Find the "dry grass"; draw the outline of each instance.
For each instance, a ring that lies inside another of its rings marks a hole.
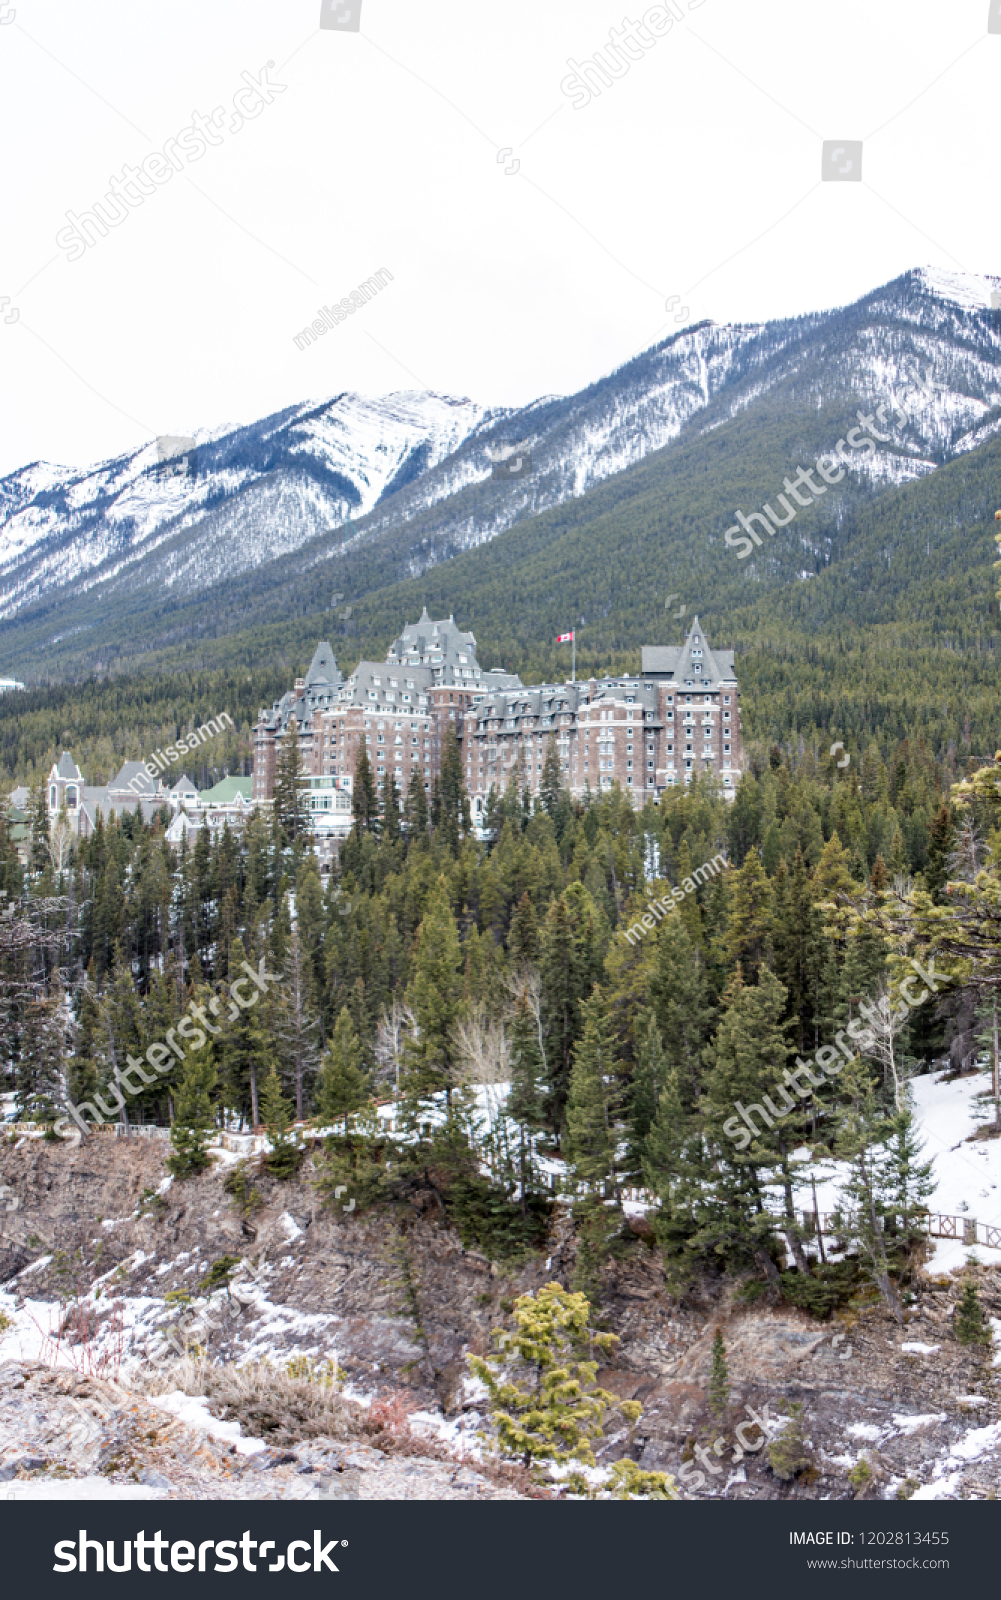
[[[287,1447],[321,1437],[343,1442],[359,1438],[365,1410],[339,1394],[327,1369],[298,1365],[290,1371],[264,1363],[238,1367],[232,1364],[214,1365],[196,1356],[182,1358],[158,1368],[143,1381],[144,1392],[153,1395],[178,1390],[191,1396],[206,1396],[211,1414],[220,1420],[239,1422],[245,1435],[264,1439],[270,1445]]]
[[[237,1367],[231,1364],[215,1365],[197,1355],[159,1366],[132,1387],[150,1396],[179,1390],[188,1395],[207,1398],[209,1410],[217,1419],[239,1421],[244,1435],[262,1438],[270,1445],[287,1448],[321,1437],[341,1442],[362,1442],[393,1456],[416,1457],[460,1465],[460,1458],[439,1440],[411,1431],[409,1417],[421,1403],[403,1390],[388,1391],[366,1407],[344,1398],[338,1391],[328,1366],[313,1367],[308,1361],[294,1362],[284,1369],[265,1363]],[[466,1464],[488,1479],[534,1498],[552,1497],[520,1464],[489,1459],[482,1461],[466,1458]]]

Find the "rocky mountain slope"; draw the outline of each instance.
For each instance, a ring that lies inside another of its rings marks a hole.
[[[24,1416],[5,1411],[0,1472],[43,1493],[45,1479],[106,1477],[123,1492],[131,1484],[167,1494],[229,1495],[310,1492],[302,1478],[356,1471],[362,1496],[519,1494],[528,1488],[473,1460],[484,1421],[464,1356],[488,1350],[491,1327],[504,1323],[514,1296],[571,1274],[577,1246],[570,1217],[559,1209],[546,1253],[513,1269],[464,1248],[429,1187],[400,1214],[345,1215],[318,1207],[312,1157],[292,1184],[256,1177],[262,1203],[244,1214],[223,1190],[221,1168],[180,1186],[164,1182],[162,1143],[94,1138],[73,1149],[30,1141],[0,1154],[8,1204],[0,1253],[0,1306],[7,1320],[0,1344],[0,1381],[14,1398],[24,1390]],[[637,1217],[602,1273],[600,1313],[621,1341],[599,1381],[645,1408],[633,1433],[610,1438],[603,1456],[633,1455],[645,1466],[680,1474],[686,1496],[739,1498],[994,1497],[1001,1472],[997,1371],[952,1336],[960,1273],[920,1275],[903,1331],[872,1304],[825,1324],[787,1306],[747,1305],[721,1280],[676,1300],[668,1294],[648,1223]],[[112,1405],[78,1459],[51,1445],[52,1418],[92,1380],[117,1382],[129,1404]],[[276,1384],[237,1384],[236,1363],[256,1372],[264,1361],[298,1377],[337,1369],[344,1386],[336,1399],[298,1403]],[[765,1436],[779,1437],[788,1406],[803,1405],[809,1469],[786,1482],[769,1465]],[[732,1393],[725,1416],[710,1416],[707,1393],[711,1341],[718,1325],[728,1346]],[[165,1335],[183,1324],[185,1299],[199,1311],[197,1369],[176,1359]],[[1001,1314],[1001,1268],[973,1268],[985,1309]],[[46,1417],[48,1446],[28,1422],[28,1412]],[[452,1481],[464,1457],[470,1478]]]
[[[657,482],[717,546],[738,502],[750,510],[775,491],[797,460],[834,447],[839,433],[885,402],[874,451],[863,454],[844,488],[825,502],[825,526],[796,539],[773,575],[784,583],[826,560],[850,510],[984,446],[1001,430],[1001,314],[990,306],[997,280],[924,270],[911,272],[843,309],[762,325],[686,328],[575,396],[544,398],[521,410],[489,411],[470,401],[407,393],[371,402],[347,395],[199,438],[197,477],[157,480],[154,446],[83,473],[34,464],[0,482],[0,602],[10,659],[107,664],[109,641],[128,654],[289,614],[324,611],[334,590],[369,597],[504,537],[560,509],[594,501],[596,515],[622,501],[599,492],[621,479],[625,497]]]

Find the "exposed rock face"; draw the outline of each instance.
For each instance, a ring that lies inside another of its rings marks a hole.
[[[162,1145],[91,1138],[75,1150],[34,1142],[0,1152],[0,1178],[18,1205],[1,1218],[0,1264],[6,1275],[1,1303],[18,1324],[3,1337],[3,1356],[61,1361],[106,1378],[125,1371],[122,1355],[155,1363],[168,1353],[164,1330],[183,1326],[178,1293],[211,1316],[193,1336],[214,1362],[335,1360],[353,1395],[401,1397],[453,1424],[476,1407],[466,1382],[466,1353],[487,1353],[491,1329],[504,1322],[514,1297],[571,1274],[575,1250],[572,1221],[560,1211],[546,1253],[513,1269],[463,1247],[440,1206],[381,1212],[348,1215],[321,1205],[312,1157],[290,1184],[255,1176],[260,1202],[244,1215],[222,1188],[222,1169],[165,1188]],[[979,1496],[997,1491],[1001,1455],[996,1375],[990,1359],[955,1342],[951,1322],[961,1286],[954,1278],[923,1281],[904,1331],[874,1308],[853,1319],[823,1324],[792,1308],[735,1303],[733,1284],[716,1281],[677,1301],[666,1290],[662,1265],[648,1230],[629,1228],[602,1272],[601,1316],[620,1337],[612,1366],[598,1374],[603,1386],[645,1407],[635,1433],[610,1439],[604,1455],[635,1454],[643,1466],[675,1473],[694,1496],[838,1498],[911,1492]],[[781,1411],[801,1403],[814,1469],[785,1483],[769,1469],[765,1436],[781,1429]],[[263,1406],[241,1413],[245,1433],[297,1455],[316,1444],[307,1425],[278,1425]],[[708,1412],[710,1347],[717,1325],[723,1330],[732,1392],[728,1409],[714,1420]],[[213,1494],[244,1482],[223,1445],[203,1443]],[[1001,1316],[1001,1271],[974,1268],[984,1310]],[[28,1308],[40,1326],[52,1327],[48,1344],[18,1349]],[[173,1481],[182,1468],[149,1450],[140,1466]],[[32,1455],[32,1438],[24,1432],[3,1445],[4,1462]],[[864,1452],[871,1475],[847,1476]],[[216,1262],[216,1281],[207,1295],[198,1291]],[[291,1482],[297,1468],[274,1464]],[[742,1428],[753,1410],[764,1423]]]

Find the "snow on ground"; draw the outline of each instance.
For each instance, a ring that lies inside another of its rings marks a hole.
[[[973,1219],[982,1225],[1001,1226],[1001,1139],[966,1143],[969,1134],[989,1120],[990,1112],[974,1101],[990,1087],[989,1074],[982,1073],[946,1082],[942,1073],[922,1076],[911,1080],[912,1105],[921,1140],[923,1159],[931,1161],[935,1189],[926,1202],[930,1212]],[[963,1266],[973,1249],[984,1264],[1001,1263],[1001,1249],[991,1249],[982,1244],[965,1245],[961,1239],[931,1239],[933,1251],[926,1268],[929,1272],[944,1273]],[[804,1159],[804,1171],[815,1175],[817,1208],[822,1214],[836,1210],[845,1167],[833,1162],[811,1164]],[[795,1203],[798,1210],[814,1210],[814,1192],[811,1183],[803,1183],[795,1190]]]
[[[93,1501],[97,1500],[148,1501],[163,1499],[168,1491],[164,1488],[155,1488],[137,1484],[118,1484],[109,1482],[106,1477],[94,1476],[61,1480],[47,1476],[43,1480],[7,1482],[3,1485],[1,1493],[7,1501]]]
[[[182,1422],[228,1444],[234,1445],[237,1454],[247,1456],[259,1453],[268,1447],[261,1439],[243,1438],[241,1424],[237,1421],[221,1421],[213,1417],[208,1409],[208,1396],[192,1397],[178,1390],[164,1395],[149,1397],[149,1405],[169,1413]]]

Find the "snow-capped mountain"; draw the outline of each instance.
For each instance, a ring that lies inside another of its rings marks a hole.
[[[485,417],[482,406],[433,394],[394,394],[375,401],[347,393],[322,403],[308,403],[247,426],[193,432],[198,469],[172,473],[165,470],[155,442],[138,451],[82,471],[34,463],[0,481],[0,615],[9,617],[32,601],[68,586],[80,594],[98,584],[139,585],[152,581],[190,591],[289,552],[324,529],[335,528],[371,511],[382,497],[450,457]]]
[[[198,474],[169,478],[158,472],[156,445],[82,472],[34,463],[0,481],[0,618],[52,616],[65,637],[87,596],[123,617],[140,592],[191,601],[240,574],[274,561],[284,575],[305,574],[365,546],[378,553],[383,582],[410,576],[503,533],[520,521],[580,496],[666,447],[682,450],[749,417],[764,436],[779,418],[787,435],[792,424],[805,449],[834,447],[824,431],[884,404],[877,451],[856,465],[872,491],[923,476],[1001,431],[1001,279],[924,268],[911,272],[844,308],[773,323],[687,328],[572,397],[547,397],[519,410],[488,409],[470,400],[410,391],[372,400],[351,394],[295,407],[249,426],[195,432]],[[91,605],[84,626],[97,632]]]

